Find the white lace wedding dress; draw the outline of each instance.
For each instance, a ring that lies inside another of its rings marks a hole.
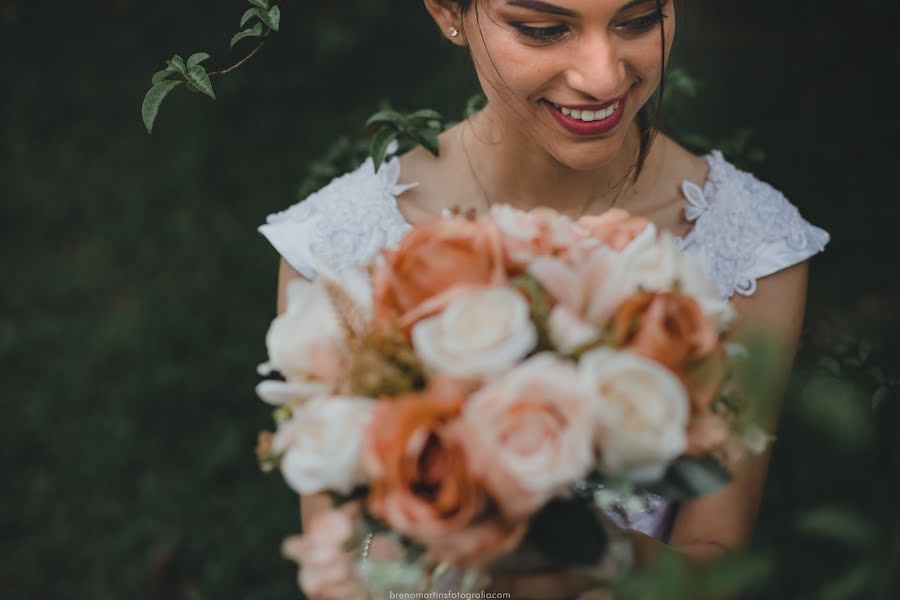
[[[681,186],[687,201],[686,218],[694,224],[691,231],[678,241],[682,251],[699,253],[724,299],[737,294],[749,296],[755,292],[757,280],[809,258],[824,249],[830,234],[803,219],[797,209],[779,191],[729,163],[720,152],[715,151],[704,157],[711,168],[703,188],[686,180]],[[259,230],[297,271],[311,279],[317,274],[311,265],[324,263],[336,272],[368,259],[381,248],[396,243],[411,228],[397,208],[396,197],[416,185],[398,185],[400,174],[399,159],[387,161],[376,174],[371,158],[355,171],[335,179],[326,187],[284,211],[270,216]],[[621,505],[610,512],[611,519],[622,527],[639,531],[665,540],[676,508],[660,497],[649,496],[642,510],[630,512]]]

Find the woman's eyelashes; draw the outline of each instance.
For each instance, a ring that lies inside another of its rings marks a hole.
[[[543,27],[530,26],[519,23],[513,23],[512,26],[516,29],[518,33],[530,39],[542,42],[554,41],[559,39],[568,32],[568,26],[564,25],[559,25]]]
[[[561,39],[569,30],[569,25],[539,26],[532,26],[519,23],[512,23],[512,27],[521,35],[531,40],[541,42],[551,42]],[[630,35],[638,35],[649,32],[655,29],[668,17],[665,13],[658,11],[625,21],[616,26],[618,30]]]

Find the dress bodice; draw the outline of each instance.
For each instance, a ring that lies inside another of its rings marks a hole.
[[[824,249],[830,234],[804,220],[798,210],[779,191],[729,163],[720,152],[714,151],[704,157],[710,168],[703,187],[685,180],[680,188],[687,201],[684,217],[693,224],[689,233],[676,239],[682,251],[696,253],[717,285],[722,298],[731,298],[735,293],[747,296],[754,294],[759,279],[805,260]],[[376,172],[371,158],[354,171],[337,178],[305,200],[269,217],[259,230],[297,271],[311,279],[316,275],[316,265],[324,265],[337,274],[349,266],[367,261],[380,249],[397,243],[411,227],[398,209],[396,197],[417,184],[400,185],[400,162],[394,157]],[[662,539],[667,533],[673,509],[663,498],[649,497],[643,510],[614,509],[609,515],[622,526],[641,531]]]

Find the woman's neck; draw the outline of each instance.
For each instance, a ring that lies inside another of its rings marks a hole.
[[[593,170],[577,170],[564,165],[542,148],[538,148],[522,129],[511,126],[488,106],[485,110],[464,123],[460,135],[460,141],[476,184],[484,195],[485,204],[505,203],[526,210],[539,206],[549,206],[574,218],[589,212],[602,212],[618,202],[626,189],[633,184],[632,170],[636,162],[640,146],[640,137],[637,125],[633,123],[621,148],[607,164]]]

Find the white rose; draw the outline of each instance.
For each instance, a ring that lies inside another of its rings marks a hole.
[[[596,428],[595,442],[604,470],[610,473],[621,473],[636,482],[649,482],[661,478],[671,461],[685,452],[687,445],[686,433],[689,417],[689,398],[681,382],[669,371],[657,363],[630,353],[603,348],[591,351],[583,356],[579,365],[579,372],[583,382],[593,391],[592,414]]]
[[[512,367],[528,354],[536,345],[538,336],[530,317],[529,304],[520,294],[508,288],[494,288],[469,294],[452,303],[439,315],[419,322],[412,330],[412,339],[415,350],[428,369],[456,378],[467,380],[499,373]]]
[[[652,291],[670,291],[677,287],[684,293],[695,298],[707,316],[711,318],[721,332],[727,329],[736,318],[736,312],[729,302],[721,298],[716,284],[707,273],[699,257],[693,254],[686,253],[679,249],[674,237],[668,232],[662,232],[653,244],[643,240],[632,248],[626,248],[625,254],[629,266],[629,270],[637,284],[644,289]]]
[[[293,418],[280,426],[272,442],[273,453],[281,456],[281,470],[289,486],[299,494],[310,494],[326,491],[336,491],[347,495],[356,487],[366,483],[366,477],[360,461],[360,449],[367,428],[372,419],[376,405],[374,400],[359,397],[323,396],[314,399],[295,411]]]

